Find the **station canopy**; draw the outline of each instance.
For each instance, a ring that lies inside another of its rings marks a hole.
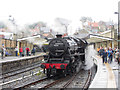
[[[43,38],[40,37],[40,35],[36,35],[36,36],[27,37],[25,38],[17,39],[17,41],[27,41],[34,44],[35,45],[39,46],[40,48],[45,42],[46,44],[47,40]]]
[[[94,35],[90,34],[88,39],[86,40],[90,43],[92,43],[105,41],[110,41],[108,40],[112,41],[114,39],[107,37],[100,36],[98,35]]]
[[[74,37],[85,39],[89,42],[87,43],[92,43],[106,41],[110,41],[114,40],[114,37],[111,38],[111,30],[109,30],[99,34],[95,34],[89,31],[85,30],[81,30],[73,36],[76,36]],[[113,36],[114,36],[114,35],[113,34]]]

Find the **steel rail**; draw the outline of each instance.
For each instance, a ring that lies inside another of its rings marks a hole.
[[[14,89],[15,90],[23,89],[31,86],[32,85],[36,85],[34,84],[40,83],[44,81],[48,80],[48,78],[45,78],[41,79],[37,81],[30,83],[21,87]]]
[[[21,74],[25,72],[27,72],[31,70],[40,67],[40,63],[34,65],[32,65],[26,68],[33,67],[33,68],[31,68],[26,70],[25,68],[24,70],[22,68],[20,72],[17,72],[18,70],[15,70],[14,72],[16,71],[16,73],[15,74],[12,74],[10,73],[11,75],[9,75],[9,72],[8,75],[4,75],[3,73],[2,77],[0,77],[0,81],[1,79],[6,79],[6,78],[12,77],[12,76],[18,75],[18,74]],[[36,66],[35,66],[36,65]],[[34,66],[34,67],[33,66]],[[23,71],[22,70],[23,70]]]
[[[92,74],[91,70],[89,70],[87,79],[84,85],[82,90],[86,90],[89,86],[90,82],[91,82]]]

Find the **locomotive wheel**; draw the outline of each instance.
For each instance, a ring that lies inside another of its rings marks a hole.
[[[50,74],[51,74],[49,69],[47,69],[47,77],[50,78]]]
[[[65,70],[67,69],[63,70],[63,76],[66,77],[67,75],[67,70]]]
[[[71,66],[67,66],[66,70],[67,68],[66,73],[70,75],[72,74],[72,67]]]

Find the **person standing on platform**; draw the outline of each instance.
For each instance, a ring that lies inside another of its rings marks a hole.
[[[31,53],[34,55],[35,55],[35,49],[34,46]]]
[[[1,57],[3,60],[4,54],[4,50],[2,46],[1,51]]]
[[[18,49],[16,45],[15,51],[15,55],[18,56]]]
[[[120,66],[120,49],[119,51],[118,57],[119,63]]]
[[[22,57],[22,54],[23,50],[21,46],[19,52],[20,50],[20,57]]]
[[[109,57],[108,63],[112,63],[113,55],[112,49],[110,48],[109,47],[108,54],[108,59]]]
[[[4,46],[3,47],[3,58],[5,58],[6,50]]]
[[[102,56],[103,60],[103,64],[106,63],[107,63],[107,53],[108,55],[106,47],[103,51],[103,55]]]
[[[24,45],[23,49],[23,53],[25,57],[26,55],[26,47]]]
[[[119,50],[116,50],[115,57],[115,61],[117,61],[119,65]]]
[[[101,57],[103,54],[104,48],[102,46],[99,51]]]
[[[30,51],[28,47],[26,49],[27,56],[29,56],[29,51]]]
[[[97,51],[99,56],[99,52],[100,48],[98,46]]]

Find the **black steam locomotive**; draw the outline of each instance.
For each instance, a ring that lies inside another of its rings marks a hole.
[[[46,73],[47,77],[51,77],[49,76],[54,75],[52,76],[56,75],[61,74],[65,76],[68,74],[76,72],[78,72],[81,67],[81,65],[84,65],[85,61],[85,49],[87,45],[87,42],[84,40],[78,38],[68,37],[63,37],[62,39],[62,35],[58,34],[60,35],[55,35],[58,37],[53,39],[49,42],[48,48],[49,52],[47,56],[46,54],[44,57],[45,63],[42,63],[40,67],[44,69],[44,73]]]

